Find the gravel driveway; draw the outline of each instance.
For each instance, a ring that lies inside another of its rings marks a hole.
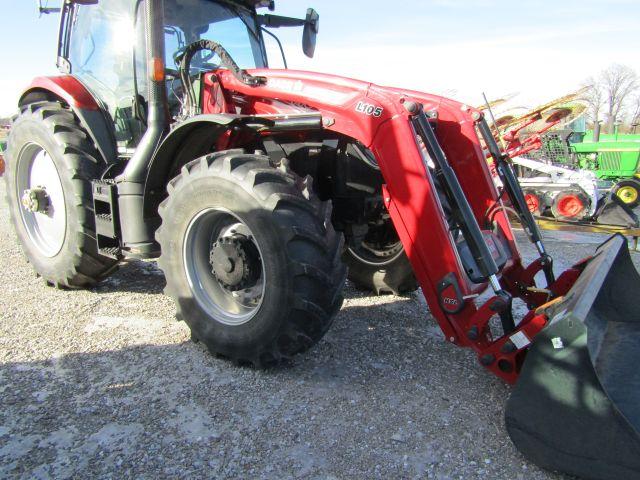
[[[174,320],[174,303],[162,294],[165,279],[153,261],[127,264],[97,288],[87,291],[59,291],[45,286],[22,257],[9,224],[6,204],[1,200],[0,213],[0,477],[49,478],[319,478],[558,479],[563,477],[544,472],[524,460],[511,444],[503,425],[503,410],[510,388],[481,369],[471,352],[446,344],[421,295],[369,297],[347,286],[345,304],[324,341],[290,365],[266,372],[237,367],[207,354],[202,346],[190,342],[187,326]],[[558,233],[547,243],[563,265],[590,253],[601,238],[583,235],[563,235],[571,243],[560,243]],[[1,181],[0,197],[4,199],[4,185]]]

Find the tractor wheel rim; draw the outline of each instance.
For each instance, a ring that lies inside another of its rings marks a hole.
[[[404,253],[404,249],[402,243],[399,241],[385,249],[380,249],[363,242],[358,248],[348,247],[349,252],[362,263],[374,266],[383,266],[391,263]]]
[[[192,293],[196,301],[209,317],[225,325],[236,326],[249,322],[259,310],[262,304],[266,288],[264,263],[261,250],[250,228],[238,217],[228,210],[216,207],[203,210],[194,217],[187,228],[183,245],[183,258],[187,279]],[[220,265],[212,265],[212,258],[219,256],[220,252],[215,252],[216,246],[233,238],[241,238],[243,243],[250,242],[251,248],[257,250],[257,259],[253,255],[251,269],[260,272],[248,279],[249,284],[229,286],[226,282],[229,278],[221,278],[215,273],[235,268],[237,260],[229,261],[228,268],[220,270]],[[241,285],[242,289],[233,289]]]
[[[638,190],[631,186],[623,186],[617,191],[617,195],[621,200],[627,204],[632,204],[638,200]]]
[[[528,208],[530,212],[535,212],[539,210],[540,204],[539,198],[534,194],[529,193],[525,195],[525,200]]]
[[[16,192],[18,200],[30,192],[38,191],[47,197],[46,205],[36,211],[29,210],[23,204],[20,208],[22,223],[31,241],[43,256],[51,258],[57,255],[61,250],[64,243],[67,228],[66,207],[63,187],[58,170],[53,160],[46,150],[37,144],[29,144],[19,153],[16,174]]]
[[[404,253],[404,249],[402,244],[389,220],[383,225],[381,230],[369,230],[360,243],[356,245],[348,245],[348,251],[360,262],[372,266],[382,267],[392,263]]]
[[[582,201],[577,196],[573,195],[567,195],[559,200],[558,205],[558,211],[562,216],[570,218],[576,217],[581,214],[584,210],[584,205]]]

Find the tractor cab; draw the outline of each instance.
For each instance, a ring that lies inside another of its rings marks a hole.
[[[65,2],[62,11],[60,40],[57,64],[62,73],[74,75],[102,104],[112,119],[119,156],[130,156],[146,129],[148,110],[148,65],[143,2],[128,0]],[[285,26],[305,26],[303,49],[312,57],[319,16],[310,8],[307,16],[310,21],[273,15],[259,15],[256,8],[272,7],[273,2],[255,1],[179,0],[164,0],[164,63],[166,78],[166,95],[170,119],[179,116],[183,102],[184,93],[180,72],[180,59],[188,45],[205,40],[221,44],[241,69],[267,68],[268,64],[264,33],[278,39],[267,28]],[[199,50],[191,59],[188,75],[194,80],[190,86],[199,99],[200,74],[225,68],[219,55],[211,51]]]

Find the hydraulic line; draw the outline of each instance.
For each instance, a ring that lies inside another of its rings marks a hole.
[[[486,243],[485,239],[456,175],[438,141],[431,125],[421,105],[411,102],[406,102],[405,107],[413,115],[411,121],[414,129],[422,140],[429,155],[435,164],[437,173],[446,189],[447,195],[451,201],[458,225],[481,272],[488,280],[494,292],[502,301],[502,306],[498,309],[504,333],[508,334],[515,330],[515,324],[512,313],[512,296],[503,289],[498,278],[499,269]],[[425,169],[429,171],[428,167],[425,163]]]

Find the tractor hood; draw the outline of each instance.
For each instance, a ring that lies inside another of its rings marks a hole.
[[[405,101],[416,101],[422,103],[426,111],[438,112],[438,118],[444,121],[450,120],[458,124],[473,123],[472,117],[476,110],[457,101],[429,93],[393,87],[380,86],[373,83],[350,78],[322,73],[280,69],[253,69],[246,72],[263,80],[260,85],[250,86],[243,84],[229,70],[221,70],[205,75],[205,88],[214,88],[218,81],[225,89],[242,94],[246,99],[242,102],[248,106],[242,113],[292,115],[314,111],[320,113],[325,121],[325,128],[356,138],[366,145],[370,145],[379,126],[385,121],[398,116],[407,116],[407,112],[403,105]],[[206,110],[202,113],[220,113]],[[472,142],[478,143],[477,136]]]

